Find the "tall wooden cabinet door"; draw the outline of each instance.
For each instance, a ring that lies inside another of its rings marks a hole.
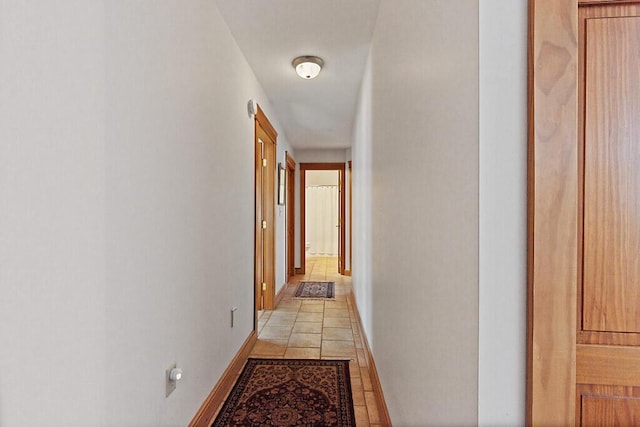
[[[610,4],[581,6],[579,10],[579,126],[580,180],[579,227],[578,306],[576,358],[576,424],[586,426],[640,426],[640,4]]]

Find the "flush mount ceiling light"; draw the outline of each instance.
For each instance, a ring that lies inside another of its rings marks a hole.
[[[295,69],[297,74],[302,78],[307,79],[311,79],[316,77],[320,72],[324,63],[322,59],[318,57],[314,56],[302,56],[295,58],[292,62],[292,64]]]

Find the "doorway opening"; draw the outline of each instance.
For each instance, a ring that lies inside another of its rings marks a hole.
[[[300,168],[300,219],[301,223],[300,232],[300,257],[301,267],[300,271],[303,275],[308,272],[308,268],[322,267],[320,268],[335,268],[339,274],[345,275],[345,175],[345,163],[301,163]]]

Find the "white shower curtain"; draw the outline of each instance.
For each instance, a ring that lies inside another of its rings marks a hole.
[[[322,255],[337,256],[338,252],[338,186],[312,186],[306,188],[306,238],[309,255]]]

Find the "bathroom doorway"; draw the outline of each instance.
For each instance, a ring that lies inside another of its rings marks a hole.
[[[301,266],[303,275],[307,270],[307,261],[314,261],[333,262],[339,274],[344,274],[345,258],[345,187],[344,179],[345,163],[301,163],[300,168],[300,175],[301,239]]]

